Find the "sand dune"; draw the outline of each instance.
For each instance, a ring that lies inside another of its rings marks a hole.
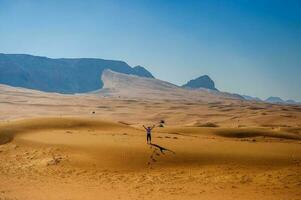
[[[9,135],[15,136],[0,147],[1,157],[0,176],[3,181],[0,185],[2,190],[1,197],[9,199],[55,199],[59,198],[68,199],[98,199],[100,195],[105,199],[134,199],[138,198],[151,199],[156,199],[163,195],[168,199],[234,199],[237,195],[245,199],[263,198],[275,199],[284,198],[297,199],[300,193],[301,157],[300,138],[288,138],[284,136],[292,133],[284,133],[271,135],[271,130],[262,130],[240,135],[235,129],[187,127],[179,127],[157,128],[154,133],[153,145],[146,145],[144,130],[121,123],[88,118],[60,117],[40,118],[2,122],[0,128],[1,141]]]
[[[185,89],[167,82],[161,80],[150,78],[140,77],[133,75],[129,75],[116,72],[109,70],[105,70],[103,73],[101,78],[104,84],[103,89],[102,89],[93,93],[97,94],[101,94],[110,96],[114,96],[130,98],[147,99],[155,100],[162,99],[174,100],[178,99],[195,100],[197,99],[203,101],[210,102],[219,100],[232,99],[241,100],[238,95],[234,95],[229,93],[221,92],[205,89],[199,89],[195,90]]]

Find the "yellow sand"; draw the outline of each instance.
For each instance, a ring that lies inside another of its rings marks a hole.
[[[0,93],[0,108],[1,112],[0,135],[0,199],[36,200],[51,199],[153,199],[193,199],[300,199],[301,193],[301,106],[289,106],[228,100],[212,103],[200,102],[197,98],[195,101],[177,100],[172,101],[111,98],[92,95],[69,95],[49,94],[32,91],[10,89]],[[166,120],[163,128],[155,127],[153,134],[153,145],[146,144],[145,132],[141,125],[159,124],[160,119]]]

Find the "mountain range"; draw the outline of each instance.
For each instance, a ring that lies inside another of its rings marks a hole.
[[[265,102],[271,103],[290,104],[296,104],[297,102],[293,100],[284,100],[279,97],[270,97],[266,99]]]
[[[148,78],[146,82],[145,81],[139,82],[147,85],[151,83],[150,79],[154,79],[155,86],[164,90],[172,88],[179,90],[179,87],[170,83],[164,81],[159,84],[151,73],[143,67],[138,65],[134,67],[129,66],[126,62],[122,61],[93,58],[60,58],[56,59],[45,57],[22,54],[6,54],[0,53],[0,84],[3,84],[16,87],[20,87],[48,92],[54,92],[66,94],[83,93],[95,91],[104,88],[104,81],[100,77],[105,78],[109,76],[103,76],[103,72],[107,69],[127,75],[134,75],[139,77]],[[180,87],[186,90],[193,90],[206,89],[212,93],[218,94],[219,90],[217,89],[213,80],[208,75],[204,75],[189,81]],[[295,100],[289,100],[285,101],[278,97],[270,97],[263,102],[274,103],[295,104]],[[224,95],[226,94],[232,97],[254,101],[264,101],[259,98],[246,95],[237,95],[220,92]],[[129,88],[130,82],[127,82]],[[162,84],[165,86],[162,88]]]
[[[246,95],[242,95],[245,100],[256,101],[260,102],[264,102],[276,104],[296,104],[300,103],[293,100],[289,99],[291,100],[284,100],[279,97],[273,97],[273,96],[266,98],[268,99],[263,100],[257,97],[254,97]]]

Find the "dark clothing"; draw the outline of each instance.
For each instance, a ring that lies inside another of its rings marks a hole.
[[[147,135],[147,143],[151,143],[151,133],[152,129],[156,126],[154,126],[151,128],[152,127],[147,127],[147,129],[144,125],[143,127],[145,128]]]
[[[149,133],[147,133],[147,143],[151,143],[151,134]]]

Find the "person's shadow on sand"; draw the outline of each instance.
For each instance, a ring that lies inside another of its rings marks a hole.
[[[162,154],[165,154],[164,151],[167,151],[172,153],[175,154],[175,152],[166,148],[161,146],[157,144],[151,143],[148,144],[150,145],[158,149],[159,149]]]
[[[175,152],[171,150],[161,146],[157,144],[151,143],[147,144],[150,145],[151,148],[155,150],[152,151],[152,153],[150,157],[150,161],[148,163],[148,167],[149,165],[152,169],[152,163],[157,162],[157,160],[156,156],[160,156],[161,154],[165,155],[165,152],[172,152],[170,153],[175,154]],[[158,154],[158,150],[162,153],[160,154],[159,152]]]

